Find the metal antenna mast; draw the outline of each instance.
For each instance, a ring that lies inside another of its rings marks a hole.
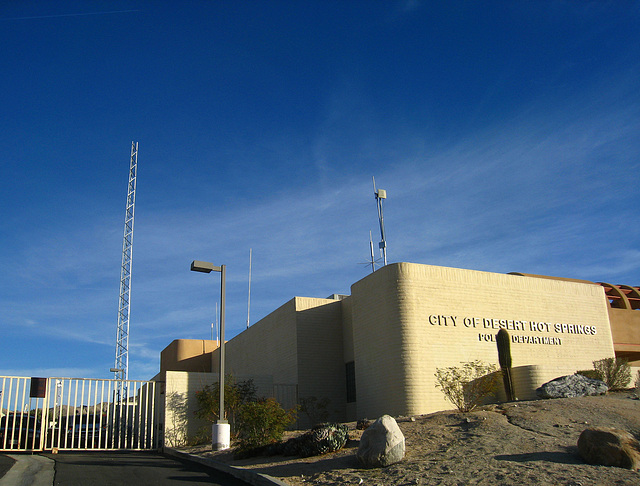
[[[383,200],[386,199],[386,191],[382,189],[376,190],[375,179],[373,176],[373,186],[375,199],[376,199],[378,214],[381,236],[381,241],[379,245],[383,258],[383,265],[386,266],[387,264],[386,238],[385,233],[383,215]]]
[[[248,293],[248,304],[247,317],[246,328],[248,329],[250,325],[250,309],[251,287],[251,277],[252,255],[252,248],[250,248],[249,268]]]
[[[115,380],[128,380],[128,347],[129,325],[130,309],[132,252],[134,221],[137,166],[138,142],[132,142],[131,149],[130,167],[125,219],[124,225],[123,248],[119,297],[119,305],[115,363],[115,368],[111,370],[115,373]]]

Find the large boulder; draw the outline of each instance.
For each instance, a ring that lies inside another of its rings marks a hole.
[[[405,439],[394,418],[388,415],[384,415],[377,420],[366,429],[361,436],[360,443],[357,453],[357,457],[360,463],[365,467],[385,467],[398,462],[404,458],[405,450]]]
[[[583,431],[578,440],[578,451],[580,455],[587,463],[608,466],[613,466],[636,470],[640,470],[640,444],[631,434],[625,431],[611,428],[588,428]]]
[[[544,384],[536,390],[536,394],[542,398],[565,398],[607,394],[608,388],[603,381],[586,377],[579,374],[574,374],[557,378]]]

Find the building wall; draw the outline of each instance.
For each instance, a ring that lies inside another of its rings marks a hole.
[[[174,371],[186,371],[211,372],[211,354],[217,347],[217,342],[210,340],[182,339],[175,340],[161,352],[161,360],[160,367],[161,371],[171,370]]]
[[[608,308],[611,323],[612,335],[616,356],[627,359],[631,368],[631,381],[629,386],[634,386],[635,380],[639,377],[640,369],[640,310]]]
[[[354,362],[355,360],[353,326],[352,303],[352,298],[349,297],[342,300],[342,321],[343,343],[343,357],[345,365],[344,364],[343,372],[346,376],[346,369],[347,363]],[[345,402],[345,421],[354,421],[358,419],[357,410],[357,405],[355,401]],[[355,391],[357,392],[357,386]]]
[[[301,398],[314,397],[318,399],[328,398],[331,402],[327,408],[331,420],[342,420],[345,414],[345,389],[341,300],[296,297],[226,343],[226,371],[236,376],[255,377],[262,382],[267,374],[273,384],[272,396],[279,400],[285,409],[296,406]],[[299,414],[298,425],[302,427],[311,425],[304,414]],[[214,374],[219,370],[217,349],[213,354],[213,366]]]
[[[537,365],[532,377],[526,378],[535,386],[561,375],[592,367],[592,361],[614,355],[604,290],[596,285],[405,263],[399,263],[386,266],[352,286],[353,328],[356,375],[358,417],[377,417],[384,412],[394,415],[427,413],[452,407],[435,386],[434,370],[478,359],[497,364],[497,348],[494,338],[503,320],[512,337],[511,349],[514,367]],[[595,327],[596,334],[573,334],[576,325]],[[554,344],[541,344],[546,339]]]
[[[196,392],[203,389],[206,385],[210,385],[217,381],[217,376],[210,373],[175,371],[165,371],[165,389],[163,418],[164,428],[163,433],[164,445],[170,447],[178,447],[186,445],[200,434],[207,431],[210,436],[211,424],[194,416],[198,406],[197,400],[195,396]]]
[[[399,283],[395,266],[385,266],[351,286],[352,321],[356,387],[356,414],[358,418],[376,418],[385,413],[398,415],[408,407],[406,391],[411,387],[408,381],[411,357],[406,351],[403,338],[406,333],[406,322],[402,321],[401,302],[398,297]]]
[[[609,311],[603,287],[589,282],[492,273],[398,262],[384,267],[352,285],[351,296],[339,300],[296,297],[226,343],[226,371],[239,380],[251,378],[259,385],[259,395],[273,395],[287,409],[306,397],[329,398],[330,420],[374,419],[383,414],[399,415],[420,414],[453,408],[435,384],[435,369],[459,365],[463,362],[478,360],[497,365],[498,357],[495,337],[500,327],[506,327],[510,335],[516,393],[519,399],[535,399],[535,389],[546,381],[583,369],[591,369],[594,360],[615,356]],[[196,372],[194,382],[182,375],[167,376],[167,404],[171,393],[187,393],[186,399],[195,403],[192,394],[207,383],[217,382],[219,353],[217,349],[211,353],[211,373],[206,380]],[[178,367],[186,363],[201,366],[191,355],[193,345],[173,343],[161,362]],[[347,403],[346,363],[354,363],[356,402]],[[311,425],[301,413],[298,428]],[[614,339],[626,339],[627,335],[614,329]],[[208,354],[207,342],[202,342],[204,356]],[[178,416],[168,416],[166,422],[177,421]],[[640,338],[634,333],[630,338],[639,343]]]
[[[296,307],[298,359],[298,399],[313,397],[319,400],[328,399],[329,403],[325,410],[329,413],[328,420],[343,420],[345,416],[346,390],[343,351],[342,310],[341,300],[309,298],[296,297]],[[299,417],[301,426],[311,426],[315,418],[308,420],[303,412]]]
[[[296,303],[294,298],[261,320],[226,343],[226,372],[235,375],[254,376],[271,375],[274,385],[297,385],[298,381],[297,338],[297,333],[295,309]],[[213,373],[219,373],[219,354],[217,350],[213,354]]]
[[[605,291],[605,298],[609,301],[608,310],[615,355],[628,361],[632,368],[640,368],[640,287],[634,287],[626,285],[616,285],[598,281],[597,285],[602,286]],[[594,282],[564,278],[516,273],[512,274],[543,278],[595,284]]]
[[[613,308],[609,308],[609,312],[612,329],[612,336],[616,352],[622,356],[626,356],[631,362],[635,361],[634,366],[640,366],[640,310],[634,310]]]

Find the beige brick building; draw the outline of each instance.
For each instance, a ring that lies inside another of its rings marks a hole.
[[[498,357],[495,336],[501,327],[510,333],[516,395],[521,399],[535,398],[535,388],[551,379],[583,369],[592,369],[592,361],[615,356],[613,335],[623,336],[626,356],[631,361],[640,360],[640,331],[611,317],[612,308],[617,302],[607,284],[515,274],[501,274],[408,263],[397,263],[385,266],[352,285],[350,295],[325,299],[296,297],[226,343],[227,371],[240,379],[253,378],[263,394],[274,396],[286,407],[300,402],[304,397],[328,398],[330,419],[345,421],[391,415],[421,414],[452,408],[435,385],[435,368],[454,366],[477,359],[497,365]],[[203,363],[185,354],[164,361],[165,370],[184,369],[183,362]],[[192,370],[217,372],[218,350],[213,350],[204,356],[211,364],[210,369]],[[631,321],[640,315],[637,304],[629,304],[628,312],[633,312]],[[617,323],[612,334],[612,319]],[[626,294],[628,303],[635,299]]]

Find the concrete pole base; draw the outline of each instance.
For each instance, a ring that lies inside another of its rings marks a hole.
[[[212,450],[217,451],[225,450],[230,448],[230,424],[225,421],[218,421],[217,423],[212,425]]]

